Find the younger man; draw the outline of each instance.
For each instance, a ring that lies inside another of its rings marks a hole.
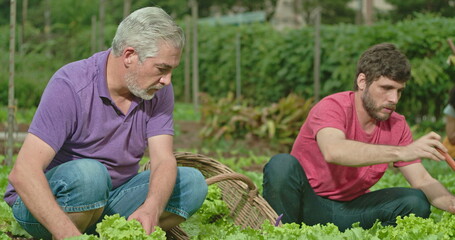
[[[373,46],[363,53],[358,62],[354,90],[331,95],[323,99],[313,107],[301,129],[290,154],[280,154],[273,157],[264,168],[263,195],[277,213],[284,215],[282,219],[284,223],[295,222],[309,225],[331,223],[337,225],[340,230],[345,230],[358,221],[363,228],[370,228],[378,219],[384,225],[393,225],[397,216],[404,216],[412,213],[421,217],[428,217],[430,213],[430,204],[455,214],[455,197],[446,190],[438,181],[431,177],[421,163],[420,158],[428,158],[439,162],[445,158],[435,148],[447,151],[440,141],[440,136],[432,132],[413,142],[410,129],[404,117],[394,111],[410,74],[410,65],[406,57],[396,49],[394,45],[385,43]],[[399,169],[413,188],[391,188],[370,192],[369,188],[381,179],[389,164]]]

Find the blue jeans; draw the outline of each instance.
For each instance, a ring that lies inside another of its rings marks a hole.
[[[332,223],[336,225],[342,231],[351,227],[353,223],[359,222],[361,227],[366,228],[372,227],[376,220],[381,221],[382,225],[396,225],[396,216],[405,216],[413,213],[417,216],[427,218],[430,214],[430,205],[424,193],[420,190],[409,188],[388,188],[368,193],[350,201],[337,201],[319,196],[314,192],[307,179],[306,175],[297,159],[288,154],[277,154],[264,166],[263,191],[263,196],[277,213],[278,215],[283,214],[282,223],[303,223],[310,225]]]
[[[126,218],[134,212],[145,200],[148,192],[150,171],[144,171],[139,173],[128,181],[115,189],[112,189],[111,179],[105,166],[96,160],[86,159],[80,159],[67,162],[49,170],[46,174],[50,187],[55,197],[57,202],[65,212],[79,212],[97,209],[104,207],[104,211],[98,222],[102,221],[105,215],[112,215],[118,213]],[[197,169],[186,167],[178,167],[177,179],[174,189],[165,209],[165,211],[178,215],[186,219],[196,212],[202,205],[207,193],[207,185],[203,176]],[[19,196],[12,208],[14,217],[23,228],[35,238],[52,239],[51,233],[33,217],[24,204]],[[85,232],[95,234],[96,223]]]

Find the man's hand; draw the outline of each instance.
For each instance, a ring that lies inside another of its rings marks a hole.
[[[451,214],[455,214],[455,198],[454,196],[451,200],[451,205],[449,207],[448,212],[453,213]]]
[[[160,226],[160,218],[164,211],[164,209],[172,193],[175,183],[177,175],[177,165],[176,160],[172,151],[173,147],[173,138],[169,135],[158,135],[148,139],[149,150],[151,162],[150,165],[150,171],[149,190],[145,202],[135,211],[128,217],[128,220],[135,219],[140,222],[147,234],[151,233],[155,230],[155,226]]]
[[[404,161],[412,161],[418,158],[426,158],[437,161],[440,161],[445,159],[443,154],[440,153],[436,148],[437,148],[447,153],[447,150],[441,142],[441,137],[434,132],[430,132],[415,141],[407,146],[405,148],[401,155],[400,159]]]
[[[140,222],[146,233],[148,235],[155,231],[155,226],[159,226],[159,219],[160,215],[157,211],[153,211],[149,210],[143,205],[142,205],[134,212],[128,217],[128,221],[134,219]]]
[[[434,206],[442,210],[455,214],[455,196],[448,191],[442,184],[431,176],[425,168],[422,163],[415,163],[398,168],[411,186],[411,187],[422,190],[425,194],[430,203]]]

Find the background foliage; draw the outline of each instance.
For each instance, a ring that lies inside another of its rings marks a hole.
[[[402,113],[416,123],[431,115],[440,120],[442,109],[446,103],[448,90],[452,87],[455,76],[454,68],[448,65],[446,61],[451,52],[446,40],[450,37],[455,37],[455,19],[439,17],[432,15],[418,15],[415,19],[402,21],[392,25],[387,22],[381,22],[371,26],[343,25],[324,25],[321,31],[321,94],[325,96],[334,92],[351,90],[355,76],[356,62],[361,53],[371,45],[383,42],[390,42],[395,44],[409,57],[412,64],[412,77],[398,106],[398,112]],[[291,93],[295,93],[305,98],[313,97],[313,28],[307,28],[284,32],[274,31],[269,25],[260,24],[234,27],[223,26],[220,32],[220,26],[201,26],[200,43],[200,68],[201,90],[212,96],[223,97],[229,92],[235,92],[235,35],[240,32],[242,45],[242,94],[245,99],[252,99],[255,105],[265,105],[275,102]],[[181,72],[176,72],[174,80],[178,97],[182,94]]]
[[[227,97],[216,100],[208,96],[204,97],[201,112],[201,121],[204,126],[200,132],[202,138],[207,138],[216,141],[223,139],[231,140],[234,139],[246,139],[250,141],[257,141],[262,140],[267,142],[271,145],[277,145],[283,152],[289,152],[302,124],[306,118],[313,104],[313,99],[306,100],[295,94],[291,94],[277,102],[264,107],[257,107],[248,105],[246,101],[235,99],[234,94],[229,93]]]
[[[402,19],[411,18],[416,12],[425,13],[437,13],[445,17],[455,17],[455,2],[452,0],[430,0],[432,1],[424,0],[403,1],[401,0],[387,0],[385,1],[395,6],[395,9],[388,13],[387,16],[381,15],[383,17],[397,21]]]
[[[357,59],[361,53],[371,45],[382,42],[393,42],[409,57],[413,67],[411,79],[398,106],[398,111],[406,116],[412,125],[427,120],[436,121],[441,119],[442,110],[447,100],[448,91],[453,84],[455,69],[446,63],[450,50],[446,41],[450,37],[455,38],[455,19],[429,15],[416,15],[415,19],[402,21],[392,25],[388,22],[380,22],[372,26],[363,26],[347,24],[333,25],[323,25],[321,31],[321,95],[325,96],[332,93],[352,89]],[[238,26],[214,26],[200,25],[199,37],[200,90],[216,98],[226,97],[229,92],[235,92],[235,42],[236,34],[240,34],[241,44],[241,64],[242,94],[251,104],[264,106],[276,102],[292,93],[306,99],[313,97],[313,28],[306,28],[281,32],[276,31],[267,23]],[[16,55],[16,96],[19,106],[25,108],[36,107],[42,92],[48,80],[57,69],[68,62],[90,56],[90,45],[83,43],[90,38],[90,31],[82,23],[88,19],[63,17],[76,13],[61,13],[61,21],[73,20],[70,24],[75,30],[68,29],[65,24],[56,24],[56,34],[60,34],[52,44],[54,55],[48,56],[42,53],[46,47],[39,43],[40,31],[30,26],[29,34],[36,34],[37,39],[31,39],[25,55]],[[174,71],[173,79],[177,100],[183,100],[183,66]],[[7,105],[7,73],[5,68],[1,68],[0,81],[0,104]],[[4,25],[0,29],[0,47],[7,52],[8,38],[8,27]],[[109,25],[106,29],[109,40],[115,31],[115,25]],[[0,64],[7,67],[8,59],[6,53],[0,57]],[[182,58],[182,66],[186,64]]]
[[[353,25],[355,14],[344,5],[348,0],[302,0],[302,14],[310,25],[298,30],[275,31],[269,23],[277,0],[242,1],[232,0],[198,1],[200,17],[259,10],[266,10],[268,22],[238,26],[199,26],[199,54],[201,89],[207,96],[201,117],[180,107],[176,108],[175,116],[184,116],[184,120],[202,121],[206,123],[202,134],[218,141],[249,137],[280,141],[284,145],[289,144],[304,118],[313,96],[313,63],[314,31],[310,16],[315,7],[322,7],[321,45],[322,49],[321,76],[323,96],[339,91],[350,90],[354,79],[356,61],[361,52],[373,44],[386,41],[394,43],[409,57],[413,66],[412,79],[403,95],[398,111],[406,115],[416,138],[428,130],[442,129],[441,113],[447,98],[447,91],[453,86],[454,68],[445,64],[450,52],[446,41],[448,37],[455,38],[454,0],[423,1],[408,1],[386,0],[395,5],[395,10],[375,15],[379,22],[371,26]],[[17,47],[16,62],[15,86],[19,107],[17,112],[18,122],[29,123],[44,88],[52,74],[64,64],[91,56],[91,18],[98,15],[98,1],[88,0],[51,0],[52,39],[47,41],[43,30],[45,1],[29,1],[28,21],[25,27],[25,44]],[[365,230],[355,227],[350,231],[341,234],[333,225],[298,228],[295,224],[277,228],[265,223],[263,230],[241,229],[231,223],[218,194],[212,192],[199,212],[185,224],[185,230],[197,239],[218,239],[221,235],[226,239],[250,238],[255,239],[319,238],[334,239],[450,239],[454,237],[454,217],[432,207],[431,219],[425,220],[411,217],[399,221],[398,228],[383,228],[377,225],[371,230]],[[272,154],[264,152],[261,156],[253,155],[250,148],[248,157],[220,157],[227,152],[234,155],[242,151],[227,144],[221,149],[212,149],[208,144],[198,151],[204,154],[216,152],[221,162],[252,179],[261,191],[262,174],[248,169],[263,165]],[[162,7],[185,28],[184,19],[190,12],[187,0],[150,1],[146,0],[134,0],[131,9],[157,5]],[[109,0],[107,6],[104,46],[109,46],[117,25],[122,20],[123,0]],[[11,210],[4,201],[0,201],[0,239],[9,239],[5,232],[23,236],[27,235],[12,217]],[[424,161],[425,167],[453,193],[455,184],[452,172],[444,163]],[[0,0],[0,50],[8,53],[9,41],[9,0]],[[235,91],[235,38],[240,35],[243,99],[236,101],[231,93]],[[2,111],[7,104],[8,74],[8,54],[1,54],[0,59],[0,102]],[[395,186],[409,186],[402,176],[393,171],[389,171],[372,190]],[[183,66],[173,74],[177,101],[183,99]],[[10,168],[0,165],[0,196],[4,193]],[[114,218],[117,225],[107,222],[107,233],[118,235],[117,231],[125,222]],[[20,22],[22,1],[18,0],[18,25]],[[6,122],[6,110],[0,112],[0,122]],[[125,234],[133,234],[130,227],[124,227]],[[5,156],[0,156],[1,163]]]

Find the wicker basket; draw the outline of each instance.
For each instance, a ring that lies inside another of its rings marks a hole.
[[[208,185],[216,183],[221,190],[222,194],[222,198],[226,203],[230,210],[230,215],[233,219],[234,223],[242,227],[250,227],[256,229],[260,228],[263,222],[267,219],[274,224],[278,216],[263,197],[259,195],[256,185],[247,177],[241,174],[235,172],[225,165],[211,158],[198,154],[182,152],[177,152],[175,155],[178,165],[197,168],[204,176]],[[168,238],[173,239],[189,239],[188,235],[179,227],[177,226],[167,232]],[[143,166],[144,170],[150,168],[148,163]]]

